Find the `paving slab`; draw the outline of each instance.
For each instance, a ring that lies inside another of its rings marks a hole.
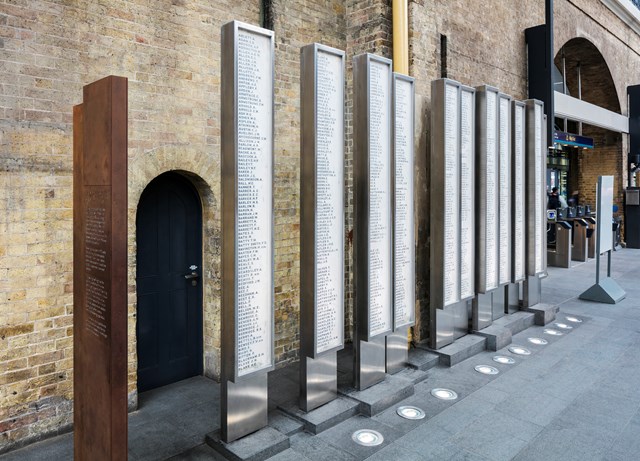
[[[361,391],[351,388],[339,388],[338,392],[343,395],[358,402],[359,402],[359,412],[364,415],[371,416],[377,414],[414,393],[414,385],[412,381],[397,375],[387,375],[384,381]]]
[[[221,440],[221,435],[219,430],[213,432],[206,435],[206,443],[216,451],[232,461],[263,461],[289,448],[290,444],[289,438],[273,428],[268,426],[233,442],[227,443]]]

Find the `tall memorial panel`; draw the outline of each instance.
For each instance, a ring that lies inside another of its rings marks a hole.
[[[525,127],[525,104],[520,101],[512,101],[512,110],[513,114],[512,123],[512,222],[512,249],[513,253],[512,264],[512,282],[517,283],[525,280],[525,246],[526,238],[525,227],[526,229],[525,216],[526,205],[525,196],[525,150],[526,146]]]
[[[300,403],[303,410],[309,411],[333,399],[337,394],[337,360],[336,351],[343,347],[344,339],[344,158],[344,52],[318,44],[312,44],[302,48],[301,57],[301,307],[301,373],[300,377],[301,391]]]
[[[267,372],[273,368],[274,358],[273,329],[273,158],[274,102],[273,93],[274,71],[274,40],[272,31],[234,21],[222,27],[222,190],[222,274],[223,278],[222,331],[222,412],[221,436],[223,441],[230,442],[267,425]],[[245,398],[249,392],[254,398]]]
[[[499,95],[497,89],[489,86],[483,86],[476,89],[476,194],[478,201],[476,220],[476,233],[478,241],[476,248],[476,258],[478,269],[476,273],[478,293],[486,293],[498,288],[499,265],[499,249],[498,245],[499,229],[499,202],[500,198],[499,155],[500,142],[499,135]]]
[[[475,290],[475,130],[475,90],[448,79],[440,79],[432,82],[431,190],[430,243],[430,294],[431,298],[430,319],[430,339],[432,347],[438,348],[450,343],[456,338],[466,333],[468,321],[466,301],[474,296]]]
[[[84,87],[82,104],[74,107],[73,120],[74,222],[74,460],[127,459],[127,188],[127,78],[110,76]]]
[[[498,283],[502,286],[511,282],[511,263],[512,259],[511,240],[511,197],[512,177],[511,160],[512,156],[511,129],[511,97],[501,93],[498,100],[499,128],[499,199],[498,203],[499,221],[498,244],[499,253],[498,268],[499,272]]]
[[[415,241],[413,200],[414,196],[414,133],[415,119],[414,96],[414,78],[398,73],[393,73],[393,186],[394,193],[393,230],[394,253],[393,258],[393,332],[388,335],[386,341],[386,373],[395,373],[403,370],[408,359],[408,347],[407,338],[409,326],[415,325]]]
[[[403,75],[394,73],[394,131],[394,227],[394,330],[410,327],[415,324],[415,247],[413,203],[414,195],[414,79]]]
[[[546,145],[544,135],[544,107],[542,102],[537,100],[526,100],[526,107],[527,111],[526,118],[526,213],[525,219],[527,223],[526,254],[526,271],[528,276],[537,276],[546,271],[544,265],[546,249],[546,216],[545,212],[546,202]]]
[[[393,197],[391,164],[392,64],[390,60],[370,54],[365,54],[354,57],[354,180],[355,192],[354,215],[354,257],[355,261],[354,274],[356,286],[355,353],[355,387],[363,389],[383,380],[385,375],[384,337],[393,329],[393,276],[392,259],[393,255],[392,202]]]

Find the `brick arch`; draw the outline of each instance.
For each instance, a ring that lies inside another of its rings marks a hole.
[[[186,146],[167,146],[148,151],[129,159],[128,210],[128,310],[129,316],[128,355],[129,359],[128,378],[129,407],[137,406],[137,382],[136,319],[137,297],[135,276],[136,272],[136,214],[141,195],[150,182],[161,174],[171,171],[186,177],[195,187],[200,197],[202,205],[203,239],[202,277],[203,289],[203,338],[204,372],[206,376],[216,379],[220,377],[221,276],[220,243],[220,199],[219,164],[197,149]]]
[[[586,101],[617,113],[621,113],[620,98],[617,92],[615,81],[612,76],[611,69],[597,47],[588,39],[581,37],[576,37],[569,40],[560,47],[554,58],[555,65],[562,71],[562,57],[563,51],[565,56],[566,76],[567,87],[572,96],[577,97],[578,91],[577,66],[580,62],[582,86],[582,99]]]

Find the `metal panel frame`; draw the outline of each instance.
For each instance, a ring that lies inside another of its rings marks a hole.
[[[410,255],[411,279],[408,283],[415,287],[415,241],[414,214],[413,205],[415,188],[414,181],[414,151],[415,137],[414,133],[415,125],[415,78],[395,72],[392,75],[393,79],[392,86],[392,160],[391,164],[392,168],[392,188],[394,192],[393,213],[393,271],[394,275],[393,280],[393,321],[394,331],[400,329],[405,329],[415,325],[415,289],[412,292],[412,297],[409,301],[410,321],[403,323],[398,323],[396,315],[396,298],[395,294],[396,288],[396,212],[397,206],[396,183],[396,107],[396,87],[399,81],[408,83],[411,89],[410,126],[410,138],[408,142],[411,152],[409,157],[410,167],[410,177],[406,179],[410,182],[410,195],[409,199],[411,206],[410,214],[411,218],[411,224],[409,227],[410,237]]]
[[[487,165],[489,154],[494,157],[495,166],[494,179],[498,193],[499,190],[499,90],[494,87],[484,85],[476,88],[476,183],[475,187],[478,200],[476,204],[476,262],[477,266],[476,277],[476,289],[478,293],[485,294],[499,287],[499,219],[498,194],[493,194],[488,189],[488,176]],[[488,226],[493,223],[494,231],[495,283],[488,279],[488,253],[489,249]],[[487,100],[488,94],[493,94],[495,98],[495,123],[493,127],[488,126],[488,113]],[[490,196],[494,196],[496,213],[495,220],[491,224],[487,213],[487,202]],[[495,151],[490,154],[487,139],[490,130],[494,132],[495,140]]]
[[[546,206],[544,198],[546,193],[544,185],[546,175],[542,169],[546,170],[546,146],[544,136],[544,105],[540,100],[529,99],[525,101],[526,107],[526,216],[526,275],[531,276],[537,276],[545,271],[546,245],[546,220],[544,215]],[[536,269],[536,246],[541,253],[542,267]],[[536,225],[545,225],[545,229],[540,228],[541,234],[540,242],[536,242]],[[540,144],[536,146],[536,123],[540,123]],[[535,184],[538,179],[542,182],[540,194],[536,197],[535,190]],[[541,157],[541,170],[536,171],[536,156]],[[535,119],[535,107],[540,107],[540,120]]]
[[[511,205],[512,211],[512,282],[517,283],[523,281],[526,277],[526,246],[525,242],[526,230],[526,184],[525,180],[526,176],[526,144],[527,140],[526,133],[526,107],[523,101],[512,100],[512,107],[512,201]],[[518,127],[517,128],[516,114],[520,109],[522,112],[522,125],[520,128],[522,135],[522,141],[520,153],[521,157],[520,161],[521,171],[517,172],[517,160],[518,152],[516,134]],[[521,228],[522,230],[520,234],[517,233],[517,215],[516,211],[520,206],[522,219]],[[522,271],[520,274],[516,273],[517,261],[519,257],[521,260]],[[520,194],[518,194],[517,179],[521,177]],[[517,248],[519,241],[522,245],[522,251],[518,255]]]
[[[223,25],[221,31],[221,114],[222,126],[221,149],[222,228],[222,364],[221,409],[221,432],[223,440],[228,443],[265,426],[267,421],[267,372],[274,368],[274,295],[273,291],[274,271],[274,258],[271,259],[271,303],[270,307],[271,325],[270,366],[239,376],[237,372],[238,355],[237,338],[238,321],[237,304],[237,211],[238,187],[237,166],[238,124],[237,112],[238,93],[237,76],[238,68],[237,49],[238,31],[242,30],[269,38],[270,43],[271,61],[271,92],[272,102],[274,97],[273,84],[275,75],[274,68],[274,32],[237,21],[232,21]],[[274,132],[275,111],[272,103],[271,112],[271,174],[273,179],[274,154]],[[272,257],[274,253],[274,222],[271,214],[271,241]]]
[[[301,329],[300,342],[302,355],[316,359],[322,354],[338,351],[344,347],[344,266],[342,274],[342,290],[339,296],[341,303],[340,313],[335,314],[342,318],[342,324],[340,345],[321,352],[317,350],[317,270],[316,224],[317,212],[316,204],[317,196],[317,53],[320,52],[339,57],[342,62],[342,107],[343,137],[342,150],[339,154],[342,162],[344,155],[344,145],[345,55],[344,51],[315,43],[301,48],[301,143],[300,230],[300,324]],[[335,237],[340,240],[342,258],[344,262],[344,228],[340,235]],[[337,212],[344,218],[344,187],[342,190],[341,209]],[[344,179],[344,164],[342,163],[342,176]]]
[[[394,329],[392,322],[390,328],[373,336],[370,335],[369,283],[369,238],[370,198],[369,153],[370,148],[369,117],[360,117],[360,113],[369,114],[369,94],[370,88],[369,69],[371,61],[380,63],[388,67],[389,77],[389,104],[387,109],[389,114],[389,153],[391,162],[392,142],[392,125],[391,121],[392,99],[392,61],[382,57],[367,53],[354,57],[353,71],[354,93],[354,167],[353,171],[354,183],[354,265],[356,320],[356,340],[369,341],[378,337],[383,337]],[[389,242],[390,261],[393,262],[393,248],[391,238]],[[389,286],[393,288],[393,271],[389,270]],[[393,290],[391,290],[391,299],[389,299],[389,310],[393,307]],[[393,188],[390,200],[390,209],[393,210]],[[392,215],[388,226],[392,230]],[[390,311],[391,320],[394,312]]]
[[[513,182],[511,162],[513,157],[512,150],[511,130],[513,114],[511,110],[511,105],[512,97],[501,92],[498,97],[498,119],[499,135],[498,139],[499,149],[498,177],[499,181],[498,185],[500,197],[498,204],[499,225],[498,244],[498,286],[504,286],[510,282],[512,273],[511,266],[513,257],[512,246],[512,186]],[[507,102],[507,119],[505,127],[507,139],[506,144],[507,152],[503,152],[503,148],[500,136],[502,135],[503,117],[501,104],[505,99]],[[502,177],[503,169],[503,162],[506,158],[508,164],[506,168],[507,184],[505,185]],[[503,252],[504,247],[507,252],[506,261],[506,267],[502,266]],[[503,247],[504,228],[506,228],[506,237],[507,243]],[[507,206],[503,207],[500,201],[506,198]],[[504,214],[506,214],[506,225],[505,225]]]

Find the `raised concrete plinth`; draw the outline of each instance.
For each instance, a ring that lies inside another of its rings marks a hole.
[[[535,313],[519,311],[512,314],[507,315],[495,320],[491,326],[475,332],[474,334],[487,338],[487,350],[496,351],[511,344],[512,340],[512,336],[534,325],[535,317]]]
[[[475,334],[486,338],[486,349],[492,351],[496,351],[511,344],[512,340],[512,332],[507,328],[495,325],[491,325],[479,331],[474,331]]]
[[[438,365],[439,361],[439,355],[435,353],[419,348],[409,349],[408,360],[407,365],[411,368],[419,370],[425,371]]]
[[[228,459],[234,461],[263,461],[289,448],[290,444],[289,438],[278,431],[270,427],[266,427],[228,444],[222,441],[220,437],[220,429],[206,435],[205,440],[208,445]]]
[[[435,353],[439,356],[440,364],[450,367],[464,360],[485,350],[486,350],[486,346],[487,338],[473,334],[468,334],[458,339],[453,343],[437,350],[429,349],[426,345],[421,343],[418,347],[429,351]]]
[[[359,402],[346,397],[338,396],[337,398],[309,412],[303,412],[296,403],[279,408],[284,412],[299,421],[307,432],[318,434],[357,414],[359,410]]]
[[[358,408],[360,413],[366,416],[373,416],[381,412],[402,400],[414,394],[414,386],[412,381],[397,375],[387,375],[385,380],[362,391],[358,391],[352,388],[339,388],[338,392],[358,402]]]
[[[529,312],[534,314],[535,318],[535,325],[544,326],[554,321],[559,307],[548,304],[543,303],[539,303],[534,306],[523,309],[524,311]]]

